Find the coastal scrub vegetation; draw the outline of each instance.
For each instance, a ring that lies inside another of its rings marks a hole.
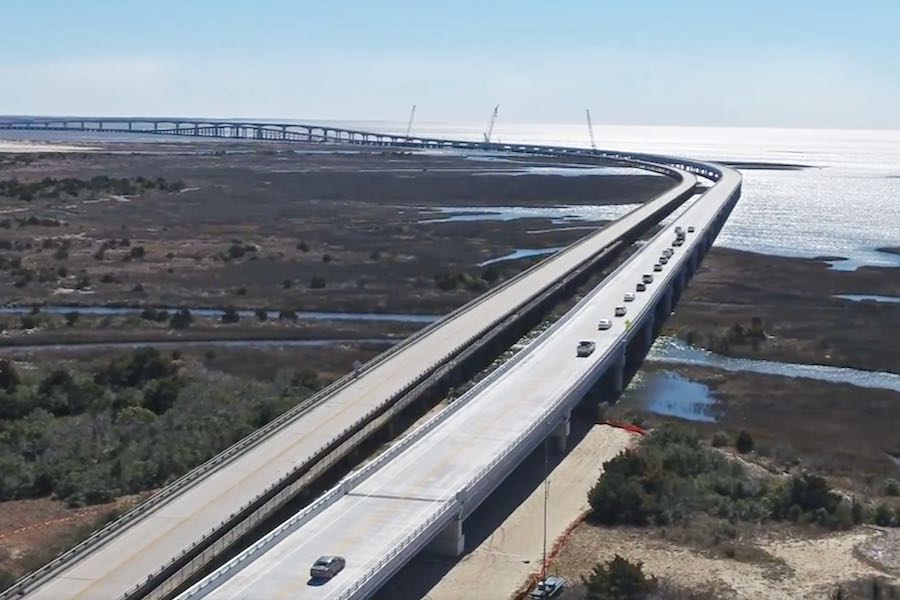
[[[121,195],[137,195],[152,190],[159,190],[165,192],[177,192],[184,189],[184,183],[180,181],[170,182],[161,177],[153,178],[141,176],[134,178],[118,178],[99,175],[87,180],[72,178],[59,179],[48,177],[32,182],[22,182],[16,179],[0,180],[0,196],[18,199],[27,202],[37,199],[71,198],[83,196],[92,197],[102,193]]]
[[[607,525],[683,525],[702,515],[734,522],[788,521],[798,523],[813,523],[832,529],[846,529],[867,520],[888,526],[897,526],[900,513],[884,503],[870,512],[860,500],[845,498],[833,491],[822,477],[810,474],[797,475],[782,479],[769,479],[751,475],[744,465],[702,444],[699,437],[685,430],[666,425],[649,435],[638,448],[629,450],[606,463],[604,475],[589,492],[592,521]]]
[[[72,370],[60,365],[47,372],[22,374],[9,360],[0,360],[0,500],[53,496],[74,506],[107,502],[119,496],[160,487],[226,448],[312,393],[322,385],[314,373],[282,374],[269,383],[243,380],[184,362],[179,355],[165,355],[152,348],[140,348],[131,353],[94,366],[91,370]]]

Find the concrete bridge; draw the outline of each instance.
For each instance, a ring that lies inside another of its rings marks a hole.
[[[178,600],[222,600],[279,598],[344,599],[369,597],[413,556],[426,549],[453,556],[461,554],[464,546],[463,521],[548,435],[564,446],[572,411],[578,406],[621,392],[628,363],[640,362],[738,199],[733,187],[741,178],[730,170],[723,170],[719,185],[703,195],[534,342],[460,398],[365,467],[351,474],[318,500],[181,595]],[[348,567],[325,586],[309,585],[307,568],[319,555],[336,554],[346,557]],[[594,340],[598,348],[589,357],[576,357],[575,346],[583,339]],[[654,268],[666,248],[675,252],[661,271]],[[676,226],[689,231],[682,246],[674,244]],[[645,292],[636,292],[636,286],[647,275],[654,277]],[[597,331],[599,318],[611,318],[613,325],[609,330]],[[613,318],[615,306],[626,306],[626,317]],[[635,293],[634,301],[623,302],[625,293]]]
[[[604,336],[591,360],[554,365],[548,376],[559,375],[554,387],[565,392],[564,397],[541,395],[526,414],[535,418],[497,436],[504,443],[484,449],[489,460],[477,474],[446,465],[449,479],[425,482],[434,500],[429,510],[415,517],[403,511],[397,525],[412,537],[398,545],[369,547],[391,558],[384,563],[354,556],[340,591],[354,597],[367,595],[418,550],[439,538],[458,544],[452,529],[495,487],[525,453],[551,431],[563,431],[569,410],[601,384],[614,392],[621,387],[627,360],[638,363],[739,196],[740,176],[734,171],[702,162],[650,155],[529,145],[514,145],[415,138],[301,125],[180,120],[88,119],[0,119],[0,129],[112,131],[148,134],[374,145],[420,149],[449,148],[563,156],[588,156],[602,162],[632,166],[667,175],[678,181],[673,189],[458,310],[367,364],[358,378],[344,378],[192,472],[44,568],[20,581],[0,598],[163,598],[180,588],[192,575],[351,453],[439,382],[447,383],[480,350],[509,338],[511,332],[534,320],[555,296],[566,291],[689,199],[694,201],[677,222],[689,216],[696,231],[645,295],[629,307],[631,326],[623,331],[621,319]],[[378,485],[396,465],[394,458],[412,461],[439,437],[471,429],[472,422],[496,423],[474,392],[496,385],[525,385],[527,372],[518,367],[527,356],[543,356],[552,347],[572,357],[574,336],[596,336],[596,319],[611,307],[666,243],[658,236],[617,271],[616,282],[592,294],[526,352],[477,387],[425,430],[417,430],[366,469],[355,473],[273,534],[248,550],[237,564],[256,565],[258,581],[279,580],[279,561],[263,557],[262,548],[285,548],[290,534],[348,507],[365,523],[367,507],[351,498],[374,496],[363,486]],[[230,595],[232,574],[244,570],[228,565],[189,593]],[[714,185],[696,197],[697,176],[706,177]],[[322,530],[319,539],[338,540],[338,532]],[[464,417],[470,421],[460,430],[446,427]],[[485,399],[500,392],[485,390]]]

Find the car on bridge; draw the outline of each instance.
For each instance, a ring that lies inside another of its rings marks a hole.
[[[627,302],[631,302],[635,300],[635,294],[632,292],[626,292],[624,296],[624,301]]]
[[[600,319],[600,320],[598,324],[598,330],[607,330],[611,328],[612,326],[612,321],[609,319],[604,319]]]
[[[336,576],[340,571],[344,569],[346,562],[342,556],[332,555],[326,555],[318,558],[312,566],[310,570],[310,575],[313,580],[329,580]]]
[[[656,263],[653,268],[654,272],[660,272],[663,270],[663,266],[661,264],[657,263]]]
[[[586,357],[590,355],[594,352],[596,346],[594,342],[587,340],[583,340],[578,343],[577,350],[577,357]]]
[[[616,317],[622,317],[626,315],[627,310],[625,306],[617,306],[615,309],[615,313],[614,313]]]
[[[659,263],[662,265],[666,265],[668,261],[668,258],[665,256],[661,256],[659,260]]]
[[[695,227],[693,226],[689,226],[687,231],[690,233],[693,233],[695,231]]]
[[[653,282],[653,275],[649,273],[645,273],[642,277],[642,281],[645,285]]]
[[[638,292],[642,292],[646,291],[646,286],[647,285],[642,282],[640,282],[636,284],[636,291]]]

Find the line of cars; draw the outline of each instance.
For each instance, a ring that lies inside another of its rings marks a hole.
[[[311,582],[321,582],[330,580],[343,570],[346,564],[344,557],[336,555],[325,555],[316,560],[310,570]],[[565,586],[565,580],[560,577],[552,576],[544,579],[531,591],[529,598],[534,600],[554,597],[560,594]],[[625,292],[623,299],[625,304],[614,307],[614,317],[619,318],[625,317],[627,313],[626,304],[636,300],[636,293],[645,292],[654,279],[652,273],[644,273],[635,288],[635,292]],[[653,267],[653,272],[661,272],[665,266],[674,254],[673,247],[680,247],[685,242],[686,231],[680,227],[675,228],[676,237],[670,247],[665,249]],[[578,343],[577,350],[577,357],[588,357],[596,350],[596,343],[592,340],[583,340]],[[603,318],[598,323],[598,330],[607,330],[613,327],[613,319]],[[686,233],[693,233],[696,228],[689,226]]]
[[[673,248],[682,246],[686,238],[686,233],[692,233],[696,230],[694,226],[689,226],[686,230],[679,226],[675,228],[676,236],[670,247],[665,249],[658,260],[653,266],[653,272],[662,272],[664,267],[675,253]],[[592,340],[583,340],[578,342],[576,353],[578,357],[588,357],[596,350],[596,343]],[[643,273],[641,281],[636,284],[636,292],[645,292],[648,285],[653,284],[653,273]],[[608,318],[603,318],[598,321],[598,330],[602,331],[612,328],[613,320]],[[614,317],[619,318],[626,316],[627,308],[625,304],[614,307]],[[625,303],[635,301],[635,292],[626,292],[623,299]]]

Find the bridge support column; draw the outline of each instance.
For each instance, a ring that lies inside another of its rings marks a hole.
[[[670,287],[666,292],[661,300],[661,304],[662,312],[664,318],[668,317],[672,311],[672,307],[673,289]]]
[[[610,388],[612,392],[617,395],[621,393],[624,389],[624,376],[626,360],[625,352],[623,350],[610,368],[609,373]]]
[[[641,340],[643,345],[644,353],[648,353],[653,343],[654,335],[654,324],[655,318],[651,315],[647,317],[647,322],[644,326],[641,332]]]
[[[565,418],[556,428],[551,434],[554,444],[559,452],[565,452],[567,448],[567,442],[571,429],[571,414],[567,414]]]
[[[430,550],[434,555],[455,558],[460,556],[464,553],[465,537],[462,528],[463,520],[459,517],[455,517],[437,536],[431,544]]]

